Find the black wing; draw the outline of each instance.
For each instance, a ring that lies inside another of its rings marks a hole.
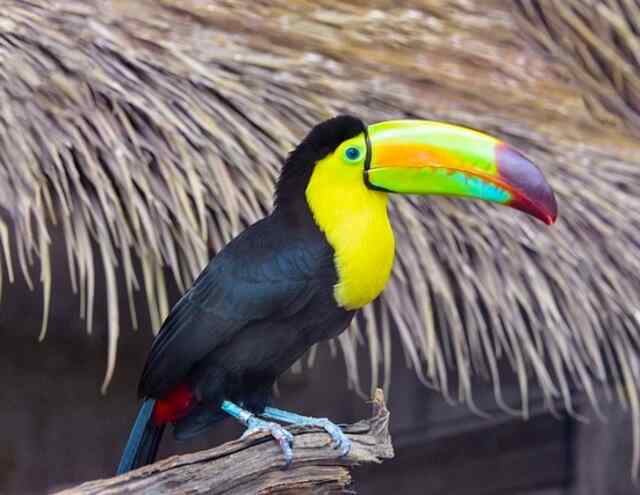
[[[284,235],[281,229],[272,227],[269,217],[249,228],[225,247],[218,255],[213,258],[191,287],[172,309],[154,342],[140,381],[138,392],[141,397],[161,398],[174,387],[183,382],[191,369],[210,352],[227,341],[252,321],[292,314],[304,305],[315,294],[314,274],[331,265],[331,253],[321,244]]]

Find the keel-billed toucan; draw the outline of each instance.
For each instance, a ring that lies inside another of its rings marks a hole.
[[[455,196],[475,198],[511,206],[550,224],[556,219],[556,202],[551,188],[535,165],[521,153],[488,135],[461,127],[431,121],[413,120],[387,121],[368,126],[353,116],[339,116],[317,125],[286,160],[276,187],[274,212],[254,224],[225,246],[212,260],[171,311],[154,342],[139,384],[139,395],[144,399],[117,472],[121,472],[153,462],[164,426],[171,422],[178,439],[194,435],[228,415],[246,424],[248,432],[267,429],[280,444],[287,463],[292,459],[292,435],[277,422],[316,425],[326,430],[343,455],[351,448],[348,438],[331,421],[297,415],[268,406],[274,381],[315,343],[338,335],[347,328],[357,311],[380,295],[390,276],[395,253],[394,236],[387,213],[388,193]]]

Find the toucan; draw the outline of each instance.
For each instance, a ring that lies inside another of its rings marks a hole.
[[[379,297],[391,275],[395,249],[394,235],[387,211],[389,193],[453,196],[478,199],[509,206],[552,225],[557,216],[555,194],[537,167],[523,153],[489,135],[459,126],[427,120],[394,120],[368,125],[354,116],[340,115],[318,124],[287,157],[277,181],[273,211],[238,235],[217,253],[170,312],[154,340],[139,383],[138,394],[143,400],[118,468],[118,474],[154,462],[164,427],[171,423],[177,439],[192,437],[223,418],[231,416],[246,426],[245,435],[265,430],[280,444],[286,466],[293,459],[293,436],[282,424],[312,425],[326,430],[338,455],[348,454],[352,443],[337,425],[325,418],[312,418],[270,406],[274,382],[314,344],[337,336],[347,328],[358,310]]]

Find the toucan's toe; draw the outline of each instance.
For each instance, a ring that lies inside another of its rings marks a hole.
[[[255,433],[267,432],[277,441],[283,453],[285,460],[285,465],[289,466],[293,459],[293,448],[294,436],[282,426],[276,423],[266,421],[256,417],[251,417],[247,423],[247,428],[241,437],[241,439],[245,439]]]
[[[314,422],[310,422],[310,424],[323,428],[330,436],[332,440],[333,446],[335,449],[339,449],[341,456],[345,456],[350,452],[352,444],[351,440],[347,436],[338,425],[326,418],[319,418]]]

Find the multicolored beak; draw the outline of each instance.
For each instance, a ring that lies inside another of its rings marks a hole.
[[[400,120],[377,123],[368,127],[367,160],[365,166],[365,182],[370,188],[394,193],[469,197],[507,205],[525,212],[550,225],[557,218],[557,205],[553,191],[538,168],[523,154],[491,136],[469,129],[439,122],[416,120]]]

